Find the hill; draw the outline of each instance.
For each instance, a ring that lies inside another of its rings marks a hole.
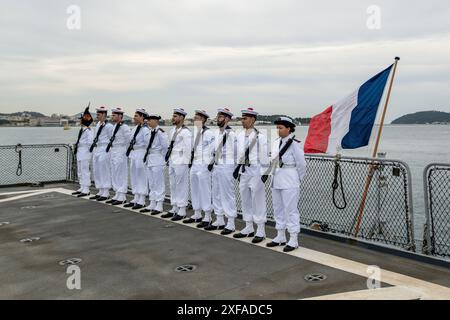
[[[408,114],[398,118],[393,121],[392,120],[392,124],[433,124],[446,123],[450,124],[450,113],[443,112],[437,111],[423,111],[415,113],[411,114]]]
[[[7,113],[0,113],[0,116],[25,116],[23,115],[29,116],[34,118],[38,118],[47,117],[43,114],[38,112],[28,111],[22,111],[24,112]]]

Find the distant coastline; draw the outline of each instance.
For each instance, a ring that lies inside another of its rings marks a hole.
[[[435,125],[450,125],[450,113],[443,112],[437,111],[424,111],[408,114],[398,118],[390,123],[394,125],[411,124]]]
[[[79,122],[78,115],[69,116],[67,115],[54,114],[47,116],[41,113],[28,111],[9,113],[0,113],[0,127],[62,127],[66,126],[73,127],[79,126]],[[450,113],[435,111],[424,111],[402,116],[391,122],[390,125],[450,125]],[[258,116],[257,125],[273,125],[274,121],[281,116],[286,115],[262,115]],[[293,119],[298,125],[305,126],[309,125],[311,118],[298,117]],[[171,122],[169,118],[161,121],[161,125],[171,126]],[[124,116],[125,123],[132,124],[132,118],[128,116]],[[230,123],[232,125],[239,125],[240,121],[239,116]],[[188,125],[194,124],[192,118],[188,118],[185,123]],[[213,120],[209,118],[208,125],[215,124]],[[95,120],[95,113],[93,115]]]

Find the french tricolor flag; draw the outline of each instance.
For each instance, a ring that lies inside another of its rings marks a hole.
[[[328,108],[323,112],[315,116],[311,120],[307,137],[304,146],[305,153],[321,153],[336,154],[338,148],[347,149],[354,149],[368,145],[380,102],[393,65],[392,65],[369,80],[353,93]]]

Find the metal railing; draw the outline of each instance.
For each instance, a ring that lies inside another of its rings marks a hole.
[[[0,176],[0,186],[4,186],[26,184],[37,184],[47,182],[60,182],[71,181],[73,176],[72,171],[72,167],[73,153],[69,145],[61,144],[19,145],[0,146],[0,166],[2,174]]]
[[[360,230],[356,238],[395,246],[415,252],[411,179],[411,175],[408,165],[403,161],[349,157],[343,157],[338,160],[334,157],[322,155],[306,155],[307,172],[304,180],[301,184],[301,196],[298,204],[302,227],[329,232],[346,237],[354,237],[355,225],[367,179],[372,166],[372,180],[369,186],[360,226]],[[265,187],[268,218],[273,219],[272,197],[270,187],[270,180],[268,180]],[[336,164],[340,166],[342,180],[337,176],[338,188],[336,188],[333,202],[333,182],[335,182]],[[238,209],[241,209],[241,201],[236,182]]]
[[[307,174],[301,185],[301,195],[299,206],[302,227],[329,232],[340,236],[353,238],[358,212],[362,211],[360,229],[355,238],[394,246],[413,251],[415,250],[414,238],[411,176],[407,163],[395,160],[346,157],[338,158],[322,155],[307,155]],[[76,163],[71,147],[67,145],[25,145],[20,151],[14,146],[0,146],[0,164],[4,170],[0,180],[0,185],[65,181],[76,181]],[[268,218],[273,219],[272,197],[269,178],[265,187]],[[363,210],[359,210],[369,174],[372,180],[367,189],[367,196]],[[237,180],[235,186],[237,205],[239,212],[241,209],[241,200]],[[166,169],[166,193],[170,195],[169,181]],[[336,170],[337,164],[340,170]]]
[[[424,240],[423,253],[437,256],[450,257],[450,164],[441,164],[435,163],[427,166],[424,170],[424,182],[425,204],[426,224],[424,234]]]
[[[342,157],[338,160],[334,157],[322,155],[306,155],[307,173],[301,185],[301,195],[298,206],[303,227],[328,232],[345,237],[354,237],[355,225],[368,175],[372,170],[372,180],[369,186],[358,235],[354,238],[395,246],[410,251],[415,251],[414,230],[411,178],[410,170],[407,164],[401,161],[393,160],[347,157]],[[274,220],[270,178],[265,185],[267,216],[269,220]],[[236,201],[238,212],[242,211],[242,202],[239,191],[239,183],[236,179],[235,186]],[[342,179],[337,176],[338,187],[334,192],[333,202],[333,185],[335,181],[336,163],[340,167]],[[166,195],[170,195],[168,174],[166,169]],[[342,209],[344,202],[343,195],[347,206]]]

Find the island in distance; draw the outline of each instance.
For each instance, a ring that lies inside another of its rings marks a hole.
[[[391,124],[446,124],[450,125],[450,113],[443,112],[437,111],[424,111],[408,114],[398,118],[391,122]]]

